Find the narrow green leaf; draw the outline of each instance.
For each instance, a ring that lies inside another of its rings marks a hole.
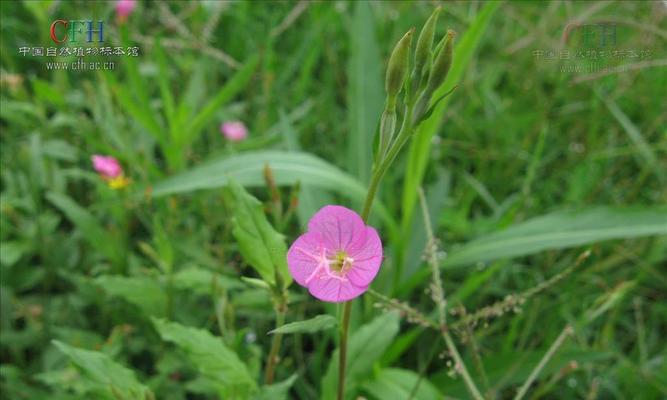
[[[382,355],[389,346],[398,332],[399,328],[399,317],[397,313],[390,312],[379,316],[369,323],[361,327],[350,336],[348,345],[346,387],[345,397],[351,399],[362,379],[371,374],[373,365]],[[326,400],[335,399],[338,378],[338,367],[339,349],[336,349],[332,355],[325,375],[322,381],[322,390],[321,399]]]
[[[336,326],[337,322],[336,318],[330,315],[319,315],[311,319],[289,323],[284,325],[269,332],[269,334],[280,333],[278,334],[301,333],[313,333],[319,331],[326,330]]]
[[[413,371],[393,368],[381,370],[379,374],[371,381],[364,384],[362,388],[378,400],[383,400],[392,398],[401,399],[428,400],[438,400],[444,397],[428,379],[421,377]],[[413,393],[415,387],[418,389]]]
[[[561,211],[535,218],[511,227],[505,230],[487,235],[452,250],[440,265],[444,268],[453,268],[505,258],[523,256],[537,253],[541,251],[574,247],[607,240],[636,238],[646,236],[667,235],[667,207],[645,207],[625,208],[601,206],[577,211]],[[422,270],[416,274],[403,289],[419,284],[430,276],[429,270]]]
[[[175,104],[170,86],[169,85],[169,79],[168,66],[164,50],[158,37],[155,42],[154,49],[155,58],[156,58],[158,66],[158,84],[160,91],[162,102],[164,106],[164,113],[169,124],[170,133],[177,132],[178,127],[175,124],[176,119]]]
[[[247,367],[239,358],[236,353],[224,345],[221,338],[213,336],[210,332],[196,328],[184,326],[180,324],[162,319],[152,318],[153,324],[163,340],[173,343],[180,347],[200,373],[206,377],[226,388],[236,387],[250,389],[256,389],[256,383],[249,373]]]
[[[106,393],[112,397],[114,390],[117,394],[121,394],[123,399],[145,400],[149,389],[138,381],[133,371],[113,361],[108,355],[99,352],[86,350],[70,346],[55,339],[52,343],[73,362],[78,369],[82,371],[84,378],[89,381],[96,390]]]
[[[215,159],[204,164],[166,179],[154,185],[152,192],[154,196],[162,196],[170,194],[190,192],[196,190],[216,188],[226,186],[231,178],[237,181],[242,185],[248,187],[265,185],[263,170],[266,163],[271,167],[277,185],[286,186],[291,186],[298,182],[308,185],[312,188],[326,189],[335,191],[351,199],[362,201],[366,195],[366,187],[357,180],[333,165],[313,155],[302,152],[256,151]],[[375,202],[378,212],[391,231],[396,231],[396,224],[391,215],[381,203]]]
[[[264,281],[272,285],[276,284],[275,273],[279,273],[287,288],[291,282],[291,276],[288,271],[286,258],[287,250],[283,235],[279,234],[271,225],[264,214],[262,204],[235,181],[231,179],[229,187],[233,200],[233,228],[232,232],[239,245],[239,249],[245,261],[253,267],[260,275]]]
[[[159,182],[153,187],[153,195],[158,196],[226,186],[231,178],[237,181],[244,186],[263,186],[265,182],[263,176],[263,169],[265,164],[270,165],[277,185],[293,185],[298,181],[320,188],[336,190],[351,197],[360,197],[365,196],[365,188],[361,183],[331,164],[315,156],[302,152],[260,151],[243,153],[214,160]]]
[[[546,250],[573,247],[606,240],[632,238],[636,237],[667,234],[667,207],[645,208],[627,208],[598,207],[581,211],[570,211],[558,212],[535,218],[504,230],[473,241],[454,251],[441,263],[445,267],[453,267],[507,257],[512,257],[535,253]]]
[[[621,109],[614,100],[596,90],[596,93],[606,106],[614,117],[623,128],[629,138],[637,149],[646,166],[652,169],[658,179],[663,183],[667,181],[664,171],[660,166],[657,158],[651,147],[642,134],[640,130]]]

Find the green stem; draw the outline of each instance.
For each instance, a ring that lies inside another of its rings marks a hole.
[[[349,301],[344,303],[344,308],[341,327],[341,329],[339,359],[339,366],[338,387],[337,400],[344,400],[345,386],[345,376],[346,370],[348,335],[352,301]]]
[[[447,330],[443,329],[442,334],[451,355],[454,359],[455,363],[455,370],[460,373],[465,383],[467,388],[472,396],[476,400],[484,400],[484,399],[468,372],[462,359],[457,349],[451,336]]]
[[[265,371],[265,384],[269,385],[273,383],[275,366],[277,362],[278,355],[280,348],[283,335],[279,333],[275,333],[273,337],[270,351]],[[276,328],[280,327],[284,324],[286,311],[286,307],[282,304],[277,307],[276,314]]]
[[[385,173],[393,162],[400,150],[410,137],[413,130],[413,127],[411,122],[414,105],[410,103],[407,107],[406,111],[400,131],[396,139],[391,145],[386,157],[383,157],[377,168],[374,169],[362,211],[361,216],[364,222],[367,222],[378,187],[381,180]],[[346,367],[349,324],[351,309],[351,301],[345,303],[342,319],[340,337],[338,388],[338,400],[344,400],[345,375]]]
[[[414,127],[412,126],[411,122],[414,106],[409,104],[406,111],[400,131],[386,155],[381,161],[376,169],[375,169],[371,179],[361,215],[362,219],[366,222],[370,214],[372,204],[380,182],[382,178],[395,159],[401,149],[411,136]]]

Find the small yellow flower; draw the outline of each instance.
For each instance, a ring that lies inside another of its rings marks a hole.
[[[107,183],[110,188],[115,190],[122,189],[126,187],[131,183],[130,179],[129,179],[123,175],[119,175],[119,176],[113,178],[107,179]]]

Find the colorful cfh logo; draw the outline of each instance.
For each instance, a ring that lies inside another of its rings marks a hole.
[[[64,20],[55,20],[50,27],[50,37],[55,43],[60,44],[65,42],[74,43],[78,42],[81,36],[84,35],[88,43],[92,42],[95,35],[97,38],[97,42],[104,42],[103,34],[104,30],[104,21],[80,20],[72,20],[68,21]],[[62,25],[62,29],[58,27]]]
[[[610,23],[585,24],[579,23],[570,23],[565,27],[562,38],[564,43],[568,43],[574,31],[580,32],[583,43],[584,46],[591,47],[599,47],[616,46],[616,23]]]

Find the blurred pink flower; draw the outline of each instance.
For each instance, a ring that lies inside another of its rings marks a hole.
[[[136,0],[120,0],[116,2],[115,9],[118,17],[121,22],[125,20],[134,10],[136,6]]]
[[[341,206],[330,205],[324,207],[315,214],[308,223],[308,231],[299,237],[292,245],[287,254],[289,270],[295,281],[302,286],[306,287],[314,297],[327,302],[344,302],[357,297],[364,293],[377,274],[383,259],[382,244],[377,232],[373,227],[367,226],[358,214],[351,210]]]
[[[123,170],[118,161],[118,160],[111,156],[93,155],[91,158],[93,165],[94,169],[104,178],[111,179],[119,177],[123,174]]]
[[[229,140],[233,142],[239,142],[244,140],[247,138],[248,132],[246,127],[243,122],[237,121],[229,121],[221,124],[220,129],[221,133]]]

